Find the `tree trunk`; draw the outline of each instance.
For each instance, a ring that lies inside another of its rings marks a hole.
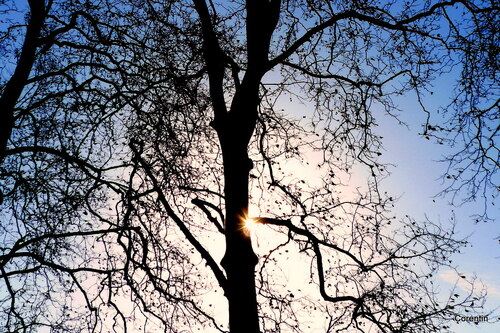
[[[247,0],[247,45],[248,67],[241,83],[236,79],[238,83],[229,113],[225,102],[224,79],[228,56],[221,49],[206,0],[193,0],[200,18],[203,35],[203,51],[206,61],[210,87],[210,95],[214,113],[212,125],[217,132],[222,150],[224,169],[226,215],[225,220],[226,251],[221,263],[227,275],[227,283],[226,296],[229,302],[229,323],[231,333],[259,333],[259,323],[255,285],[255,267],[257,263],[257,257],[252,249],[250,235],[243,230],[243,218],[247,215],[249,196],[249,172],[252,167],[252,162],[248,157],[248,144],[255,128],[259,102],[259,87],[262,77],[268,70],[268,53],[272,34],[279,19],[281,0]]]
[[[248,141],[244,132],[243,128],[236,128],[235,124],[245,127],[250,125],[247,121],[244,125],[238,121],[225,123],[226,132],[221,137],[224,164],[225,184],[226,219],[225,223],[226,251],[221,263],[227,274],[227,295],[229,306],[229,324],[231,333],[259,333],[259,319],[258,315],[255,282],[255,267],[258,260],[252,248],[250,235],[243,230],[243,220],[247,213],[249,201],[249,172],[252,167],[252,162],[248,157],[247,147]]]

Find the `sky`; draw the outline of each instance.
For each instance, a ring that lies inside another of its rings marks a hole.
[[[489,212],[496,221],[492,222],[475,224],[470,216],[482,209],[479,204],[470,204],[459,207],[451,206],[446,198],[435,197],[444,188],[439,178],[447,166],[437,161],[450,151],[447,146],[435,144],[417,135],[418,129],[418,119],[414,119],[409,129],[390,121],[384,121],[381,125],[380,131],[384,132],[385,158],[397,165],[391,169],[392,175],[385,181],[385,185],[392,192],[396,192],[402,195],[395,207],[400,211],[405,212],[417,219],[422,219],[438,220],[444,223],[454,216],[459,237],[468,237],[471,246],[463,249],[462,253],[456,254],[453,258],[460,272],[469,277],[476,276],[488,286],[489,297],[488,304],[490,309],[500,306],[500,246],[498,240],[500,233],[498,226],[498,221],[500,214],[498,210]],[[453,331],[457,333],[476,332],[500,332],[500,323],[482,323],[477,328],[467,324],[461,323],[453,326]],[[444,269],[438,276],[442,283],[442,291],[449,290],[460,279],[449,271]]]
[[[435,144],[417,135],[424,116],[423,114],[402,114],[403,119],[408,122],[409,128],[397,124],[395,120],[388,117],[377,118],[380,125],[376,132],[384,136],[383,142],[385,149],[382,160],[395,165],[390,170],[392,175],[383,181],[383,187],[396,196],[401,196],[395,208],[397,214],[402,215],[407,214],[419,220],[427,219],[440,221],[445,225],[453,216],[456,222],[459,237],[469,237],[470,246],[454,256],[454,260],[460,273],[469,277],[476,276],[488,287],[489,297],[487,305],[490,310],[500,306],[500,247],[498,239],[500,232],[498,226],[500,211],[490,211],[490,216],[497,220],[493,222],[475,224],[471,217],[480,208],[479,204],[468,204],[461,207],[455,207],[450,205],[447,198],[435,197],[443,187],[439,178],[444,172],[446,165],[436,162],[449,152],[448,147]],[[500,332],[500,323],[480,323],[477,327],[463,323],[456,323],[450,318],[453,333],[471,333],[478,332],[489,333]],[[454,272],[445,269],[438,274],[438,280],[444,294],[456,284],[458,289],[462,287],[460,278],[456,276]],[[449,92],[437,90],[435,96],[445,95]],[[497,318],[500,312],[496,311]]]
[[[457,238],[467,238],[469,245],[453,256],[453,264],[459,273],[469,278],[476,278],[488,288],[487,311],[500,307],[500,252],[498,221],[500,217],[499,210],[489,209],[488,214],[495,221],[475,223],[471,216],[481,211],[482,207],[480,202],[463,205],[459,207],[451,205],[448,197],[441,197],[437,194],[445,188],[440,177],[445,173],[447,164],[438,161],[451,152],[449,146],[437,144],[418,135],[425,120],[425,113],[417,111],[417,104],[407,95],[399,103],[409,107],[403,109],[400,120],[404,121],[408,126],[399,125],[394,118],[376,113],[378,126],[374,132],[383,137],[383,152],[381,161],[389,164],[390,176],[381,182],[382,189],[399,198],[392,211],[399,217],[408,215],[419,221],[438,221],[444,226],[451,225],[453,219],[456,224]],[[451,317],[449,324],[453,333],[472,333],[476,332],[491,333],[500,332],[500,322],[494,322],[500,315],[498,310],[485,322],[475,325],[462,322],[458,323]],[[437,275],[436,281],[444,299],[451,291],[455,292],[468,291],[463,281],[452,269],[444,268]],[[312,109],[305,105],[299,106],[292,103],[285,103],[285,112],[299,118],[311,113]],[[434,92],[437,99],[445,100],[449,92],[444,90]],[[354,182],[359,182],[357,175],[353,174]],[[450,87],[449,83],[437,86]],[[490,208],[498,207],[498,203]]]

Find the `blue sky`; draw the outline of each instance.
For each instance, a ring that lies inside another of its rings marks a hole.
[[[394,120],[386,118],[379,119],[380,125],[378,132],[384,136],[384,146],[386,150],[383,155],[385,161],[396,164],[390,169],[393,174],[384,181],[384,185],[391,193],[402,196],[396,205],[396,210],[400,213],[408,214],[418,220],[428,219],[441,222],[445,225],[454,216],[459,237],[469,237],[470,246],[463,249],[462,253],[454,255],[454,264],[458,266],[459,271],[469,277],[475,275],[489,287],[489,299],[487,304],[490,309],[500,306],[500,253],[498,220],[500,216],[498,209],[489,211],[491,217],[497,220],[493,222],[475,224],[471,216],[482,208],[480,203],[472,203],[457,207],[450,205],[448,198],[435,197],[444,187],[439,177],[446,171],[446,164],[437,161],[450,152],[450,148],[444,145],[438,145],[417,135],[423,116],[412,114],[410,118],[407,114],[409,128],[397,124]],[[500,323],[483,323],[476,326],[461,323],[453,326],[453,331],[457,333],[476,332],[500,332]],[[458,278],[443,272],[439,277],[443,293],[451,289]]]

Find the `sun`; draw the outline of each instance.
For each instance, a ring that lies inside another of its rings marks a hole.
[[[250,218],[247,217],[243,219],[243,224],[242,228],[244,233],[248,236],[252,235],[250,234],[255,234],[255,232],[258,222],[258,220],[251,218]]]

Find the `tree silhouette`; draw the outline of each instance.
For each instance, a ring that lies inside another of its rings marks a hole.
[[[432,123],[429,115],[422,134],[440,139],[448,133],[474,137],[459,154],[451,156],[451,167],[475,171],[471,195],[477,194],[477,183],[494,190],[498,159],[496,141],[498,133],[497,66],[498,5],[487,1],[384,1],[346,2],[257,0],[244,2],[184,1],[30,1],[26,9],[26,27],[15,22],[22,17],[5,3],[1,14],[12,19],[1,39],[5,58],[2,92],[2,210],[0,268],[0,308],[5,331],[34,331],[46,326],[54,331],[154,331],[309,332],[318,324],[325,331],[431,332],[448,330],[446,323],[457,314],[479,312],[485,297],[481,290],[464,295],[454,293],[444,301],[437,295],[432,277],[440,267],[452,265],[448,258],[466,242],[454,239],[453,231],[430,221],[417,222],[408,216],[398,220],[391,211],[396,201],[379,187],[379,179],[388,173],[379,160],[383,138],[375,131],[377,111],[398,118],[397,95],[415,94],[422,112],[433,113],[424,103],[432,79],[460,66],[461,74],[453,101],[444,111],[452,117],[449,128]],[[253,219],[268,236],[259,256],[255,254],[246,220]],[[356,170],[369,180],[353,194],[345,185]],[[308,263],[293,271],[286,273],[292,262]],[[289,282],[297,279],[305,284],[299,288]],[[308,111],[292,110],[300,104]]]

